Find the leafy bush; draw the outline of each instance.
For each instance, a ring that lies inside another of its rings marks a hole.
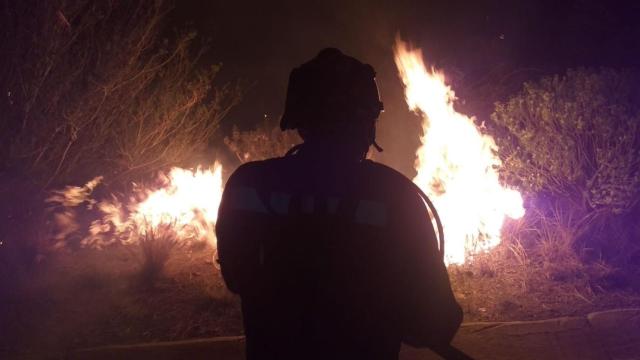
[[[526,83],[521,93],[502,103],[497,103],[492,119],[498,131],[496,138],[503,164],[501,174],[506,182],[517,185],[536,201],[531,204],[545,210],[540,215],[547,218],[553,209],[562,209],[574,242],[581,239],[586,247],[596,246],[600,252],[620,247],[615,252],[626,251],[614,241],[623,239],[626,246],[636,237],[632,217],[636,215],[640,196],[640,92],[637,85],[640,77],[636,71],[605,69],[580,69],[568,71],[564,76],[546,77],[537,82]]]

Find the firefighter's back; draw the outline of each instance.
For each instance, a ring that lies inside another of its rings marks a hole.
[[[376,142],[376,121],[384,106],[378,96],[374,67],[342,54],[338,49],[324,49],[315,58],[291,71],[281,128],[297,130],[303,141],[284,157],[242,165],[229,179],[225,188],[216,226],[221,270],[228,288],[241,295],[248,359],[397,359],[401,341],[417,346],[429,346],[449,343],[461,321],[461,311],[453,296],[446,271],[438,250],[428,211],[414,185],[406,178],[393,170],[365,159],[370,147],[382,150]]]
[[[328,354],[370,354],[367,358],[395,358],[400,342],[399,296],[401,279],[402,237],[397,217],[403,212],[399,204],[410,188],[398,176],[384,167],[368,161],[357,163],[317,162],[302,156],[291,156],[246,165],[238,170],[228,185],[232,187],[229,206],[235,207],[237,221],[244,215],[248,240],[256,253],[253,271],[246,284],[240,284],[248,341],[258,342],[252,346],[262,354],[281,351],[304,352],[306,356]]]

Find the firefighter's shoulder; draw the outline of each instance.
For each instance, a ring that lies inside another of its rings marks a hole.
[[[386,165],[369,160],[365,160],[363,163],[363,167],[367,176],[382,190],[387,192],[398,200],[409,201],[418,204],[422,207],[423,203],[420,196],[418,187],[410,179],[400,172]]]
[[[221,207],[225,211],[241,211],[246,213],[261,214],[268,214],[268,209],[265,204],[264,193],[260,191],[267,179],[275,164],[277,159],[268,159],[259,161],[247,162],[238,167],[230,176],[225,186]]]
[[[272,171],[275,166],[276,168],[283,158],[273,158],[270,159],[248,162],[241,165],[232,173],[227,183],[227,186],[249,186],[264,179],[264,176]]]
[[[421,213],[427,211],[427,209],[421,195],[421,191],[416,184],[403,174],[397,170],[386,165],[369,160],[367,160],[362,163],[365,170],[366,177],[370,179],[374,186],[384,193],[387,200],[398,211],[405,212],[405,211]]]

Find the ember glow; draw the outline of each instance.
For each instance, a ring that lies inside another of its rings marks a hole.
[[[415,164],[417,175],[413,180],[432,200],[441,217],[445,235],[445,262],[450,263],[463,263],[469,256],[492,248],[500,243],[501,228],[506,217],[519,218],[524,215],[523,201],[519,192],[500,185],[498,170],[502,163],[496,154],[498,149],[492,136],[481,134],[473,119],[454,110],[455,93],[445,82],[444,74],[434,69],[426,69],[420,49],[412,49],[404,42],[398,39],[394,51],[396,64],[405,87],[405,96],[409,108],[422,116],[422,134]]]
[[[191,170],[173,167],[168,174],[160,174],[157,183],[149,187],[135,184],[127,199],[113,195],[108,199],[98,200],[92,198],[92,192],[103,178],[97,177],[82,187],[67,186],[64,190],[57,191],[47,200],[62,209],[53,215],[58,229],[54,237],[57,247],[63,246],[63,242],[74,232],[81,232],[81,227],[77,222],[78,213],[89,210],[94,216],[86,234],[82,234],[81,245],[99,248],[115,243],[133,244],[149,232],[170,231],[178,243],[200,242],[205,241],[215,247],[214,227],[217,219],[217,214],[223,190],[222,179],[222,166],[217,163],[210,169],[199,169]]]

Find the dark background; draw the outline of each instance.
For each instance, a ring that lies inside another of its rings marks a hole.
[[[590,66],[631,67],[638,65],[640,38],[640,2],[592,1],[499,1],[491,0],[469,1],[364,1],[360,0],[290,1],[227,1],[188,0],[178,2],[170,23],[176,27],[190,23],[202,37],[211,40],[206,61],[223,63],[222,80],[244,79],[249,86],[242,103],[225,121],[226,128],[235,123],[242,128],[250,128],[267,116],[277,121],[282,111],[288,75],[292,68],[308,60],[324,47],[335,47],[374,66],[378,73],[378,82],[386,110],[380,119],[378,141],[386,150],[376,158],[392,165],[411,176],[414,153],[418,145],[419,119],[407,110],[403,98],[402,88],[393,60],[392,48],[396,33],[423,50],[428,63],[444,70],[459,99],[460,111],[477,117],[479,121],[488,121],[493,103],[515,93],[525,80],[533,80],[547,74],[561,74],[569,67]]]

